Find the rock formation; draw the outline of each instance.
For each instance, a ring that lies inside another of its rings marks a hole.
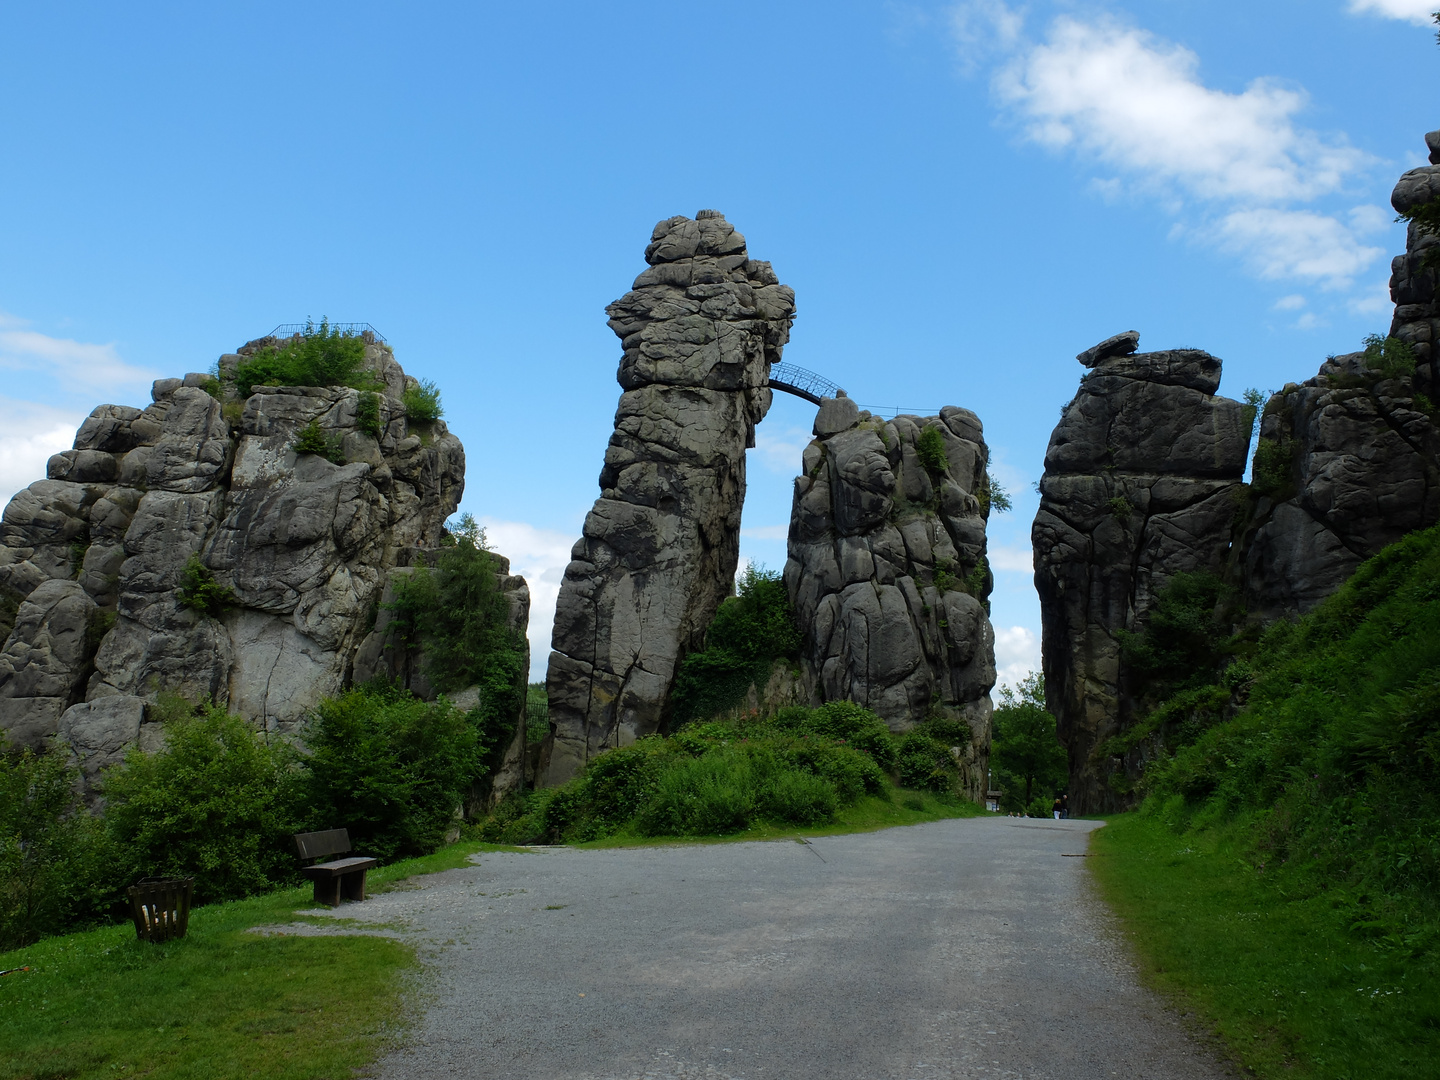
[[[156,381],[148,408],[101,405],[80,427],[73,448],[50,459],[47,477],[14,496],[0,521],[0,598],[14,615],[0,624],[0,729],[15,743],[37,747],[59,732],[79,754],[89,777],[132,743],[155,745],[146,707],[160,692],[175,691],[195,702],[209,698],[271,731],[290,732],[313,704],[349,685],[358,648],[370,630],[388,573],[439,541],[463,489],[464,449],[441,421],[418,426],[407,421],[402,396],[410,380],[385,345],[369,344],[364,364],[384,388],[375,394],[342,387],[257,387],[247,399],[221,394],[216,379],[198,374]],[[295,449],[297,433],[315,422],[343,464]],[[185,603],[186,577],[213,585],[216,601],[209,610]],[[220,360],[222,372],[276,340],[263,338]]]
[[[967,720],[973,733],[972,744],[962,750],[970,797],[983,798],[989,745],[990,690],[995,681],[994,640],[986,601],[992,585],[986,555],[985,521],[989,511],[988,452],[978,418],[968,410],[948,406],[932,417],[900,416],[888,421],[869,415],[844,396],[823,399],[795,486],[785,579],[802,633],[802,670],[814,704],[848,699],[874,711],[900,732],[935,714]]]
[[[618,378],[623,391],[600,479],[601,494],[588,516],[559,591],[547,682],[552,732],[543,781],[551,785],[570,779],[598,750],[630,742],[661,727],[678,662],[698,646],[720,600],[729,593],[738,558],[738,534],[745,487],[744,453],[771,403],[766,374],[786,343],[794,313],[794,292],[779,283],[768,263],[748,259],[744,238],[716,211],[700,211],[694,220],[678,216],[658,223],[644,255],[650,267],[636,279],[632,291],[608,307],[609,324],[623,342]]]
[[[1052,435],[1046,454],[1041,503],[1033,527],[1036,587],[1041,599],[1046,696],[1071,760],[1070,805],[1074,813],[1102,813],[1122,807],[1125,798],[1107,784],[1115,763],[1092,758],[1097,746],[1128,728],[1132,720],[1117,631],[1139,629],[1158,591],[1178,572],[1223,571],[1234,521],[1243,501],[1242,479],[1251,429],[1241,403],[1214,395],[1220,383],[1221,361],[1205,352],[1188,350],[1135,354],[1139,335],[1132,331],[1109,340],[1077,357],[1089,370]]]
[[[1262,420],[1253,486],[1257,501],[1236,553],[1250,612],[1265,620],[1302,613],[1338,589],[1362,561],[1410,531],[1440,522],[1440,433],[1436,427],[1437,377],[1435,341],[1440,338],[1440,306],[1436,268],[1424,266],[1427,255],[1440,254],[1440,239],[1411,224],[1407,234],[1407,251],[1392,263],[1391,294],[1396,305],[1390,335],[1410,347],[1414,362],[1375,349],[1329,358],[1312,380],[1288,384],[1268,401]],[[1391,203],[1402,214],[1440,197],[1440,131],[1426,135],[1434,164],[1407,172],[1395,187]]]

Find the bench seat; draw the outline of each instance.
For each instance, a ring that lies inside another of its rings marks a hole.
[[[379,863],[374,857],[350,856],[300,867],[301,875],[313,881],[315,902],[337,907],[342,900],[361,901],[365,899],[366,872]],[[311,833],[299,834],[294,837],[300,859],[324,858],[329,855],[342,855],[351,850],[348,833],[344,828]]]

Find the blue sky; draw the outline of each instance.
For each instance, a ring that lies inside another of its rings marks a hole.
[[[1279,388],[1389,324],[1388,261],[1404,244],[1387,199],[1397,175],[1424,162],[1422,133],[1440,126],[1440,58],[1424,0],[872,3],[820,3],[0,5],[0,252],[0,499],[32,480],[95,403],[145,403],[150,379],[195,370],[278,324],[313,317],[374,323],[409,372],[437,381],[469,462],[465,503],[536,591],[531,640],[543,665],[558,576],[591,502],[613,417],[619,349],[602,308],[629,288],[655,220],[717,207],[797,292],[799,314],[785,359],[829,375],[864,405],[929,412],[958,403],[983,417],[998,476],[1015,495],[1015,512],[991,520],[999,660],[1008,679],[1038,666],[1038,606],[1030,583],[1028,532],[1048,434],[1079,379],[1074,354],[1119,330],[1139,329],[1143,348],[1204,347],[1225,360],[1224,393]],[[780,394],[750,458],[743,555],[780,568],[793,478],[814,410]]]

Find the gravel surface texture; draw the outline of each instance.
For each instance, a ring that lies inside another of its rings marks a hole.
[[[474,867],[417,878],[413,887],[340,908],[337,915],[405,926],[427,946],[426,1009],[405,1047],[378,1064],[385,1078],[471,1077],[516,1080],[637,1080],[641,1078],[928,1080],[1003,1078],[1206,1080],[1231,1075],[1136,978],[1109,915],[1095,897],[1083,857],[1094,822],[981,818],[798,841],[483,854]]]

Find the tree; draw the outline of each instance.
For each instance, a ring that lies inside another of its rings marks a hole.
[[[1001,688],[1001,704],[993,716],[991,759],[992,771],[1006,789],[1005,804],[1008,810],[1028,808],[1036,795],[1048,795],[1064,787],[1067,779],[1067,755],[1056,734],[1056,720],[1044,707],[1044,676],[1033,672],[1019,683],[1019,693],[1007,686]],[[1023,787],[1023,801],[1019,796]]]

